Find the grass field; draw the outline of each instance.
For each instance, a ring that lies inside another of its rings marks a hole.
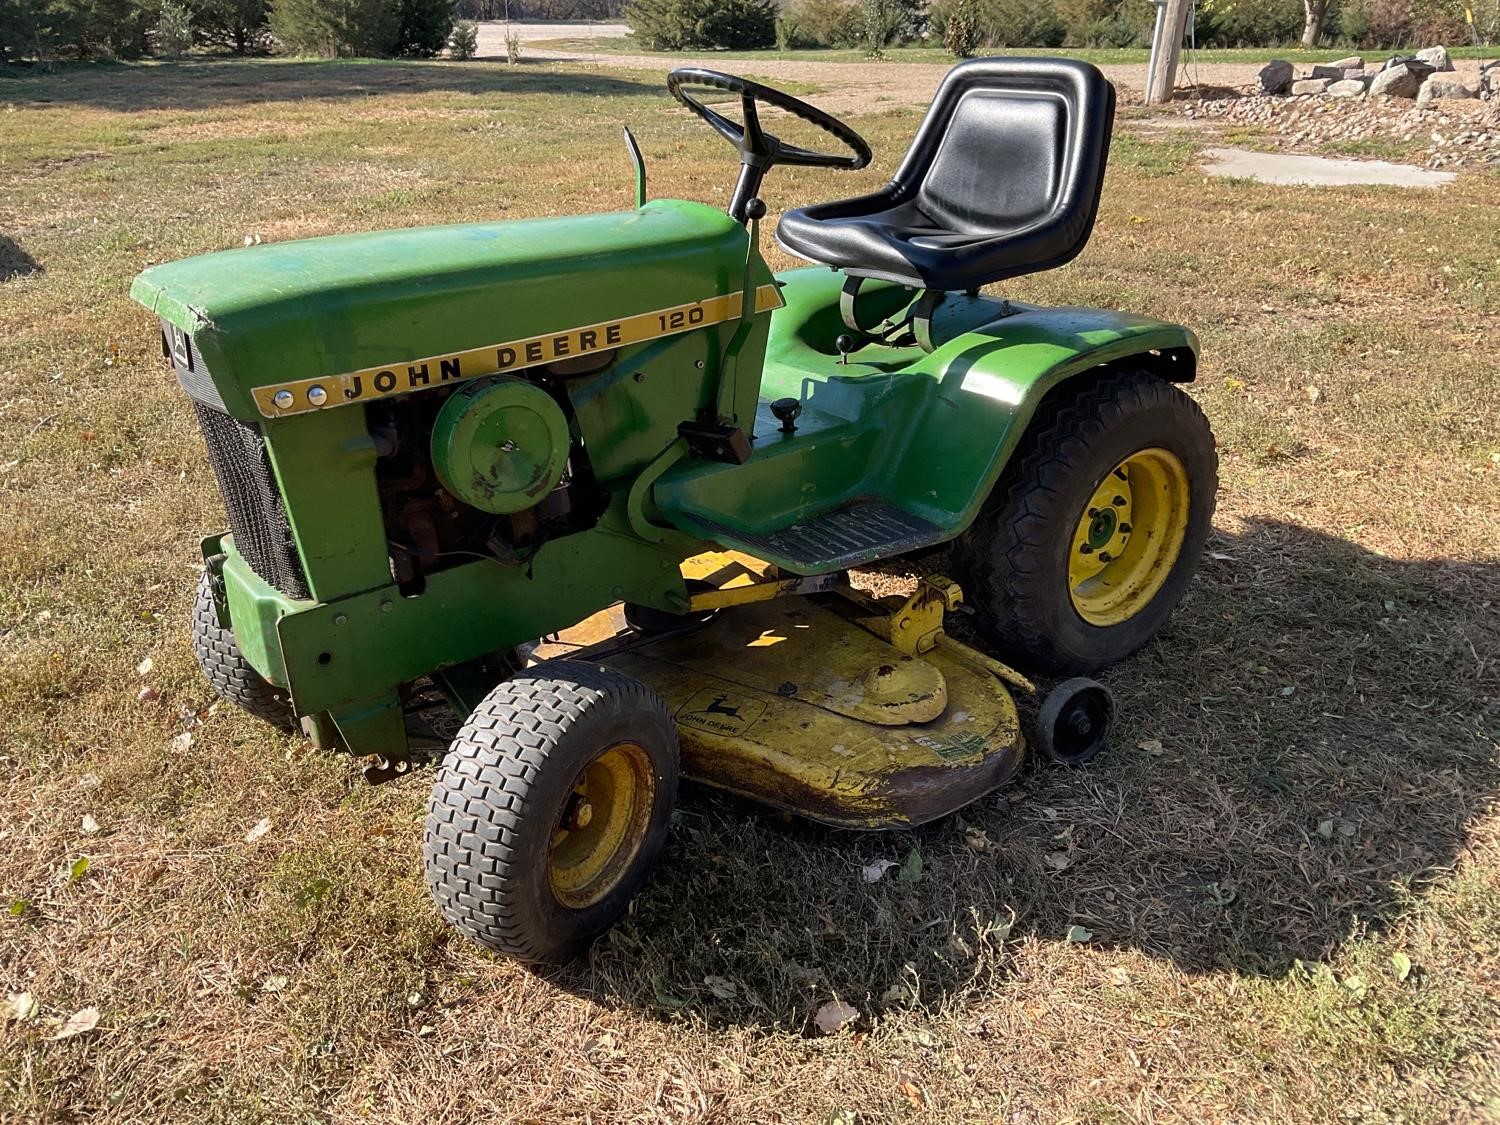
[[[730,150],[668,102],[657,74],[465,65],[266,62],[81,68],[0,84],[0,897],[0,962],[14,1017],[0,1024],[0,1120],[684,1122],[1443,1121],[1500,1117],[1500,818],[1500,442],[1496,422],[1500,257],[1494,177],[1467,173],[1443,192],[1281,188],[1203,178],[1184,134],[1122,126],[1093,243],[1074,265],[1006,287],[1017,298],[1123,307],[1191,324],[1205,346],[1197,396],[1219,434],[1223,482],[1215,535],[1189,597],[1157,644],[1108,675],[1122,714],[1112,753],[1076,774],[1031,767],[1006,791],[912,835],[855,835],[817,829],[699,791],[685,792],[660,870],[629,918],[580,963],[544,978],[482,953],[443,928],[423,889],[419,855],[424,779],[369,789],[354,768],[216,705],[193,664],[186,633],[200,536],[224,520],[189,409],[161,361],[154,323],[125,293],[146,264],[262,238],[625,207],[631,183],[617,125],[638,131],[656,193],[722,202],[734,174]],[[902,109],[855,119],[879,155],[865,174],[774,172],[765,192],[774,208],[873,187],[897,162],[918,118]],[[824,1038],[810,1016],[835,997],[862,1013],[852,1030]],[[885,857],[915,870],[919,873],[864,884],[859,866]],[[69,1015],[96,1007],[96,1029],[54,1041]]]

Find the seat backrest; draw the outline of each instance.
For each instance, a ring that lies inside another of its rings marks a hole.
[[[972,60],[955,67],[944,80],[892,184],[897,198],[912,201],[941,226],[969,235],[1001,235],[1040,224],[1059,223],[1079,240],[1066,257],[1075,256],[1090,232],[1102,185],[1112,127],[1114,91],[1098,70],[1089,64],[1063,59],[997,58]]]

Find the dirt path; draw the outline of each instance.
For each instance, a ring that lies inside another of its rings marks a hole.
[[[613,68],[665,72],[674,66],[694,65],[723,69],[763,79],[806,83],[821,88],[807,99],[832,113],[851,114],[898,108],[925,107],[951,64],[835,62],[777,59],[737,60],[727,62],[711,53],[668,58],[658,55],[568,51],[551,48],[522,47],[527,60],[581,63]],[[1195,64],[1185,58],[1178,76],[1178,88],[1253,88],[1263,62]],[[1145,63],[1103,65],[1100,69],[1118,88],[1121,104],[1140,103],[1145,87],[1147,68]],[[524,43],[579,35],[576,24],[511,24]],[[505,23],[484,23],[480,25],[479,57],[505,57]],[[596,24],[587,33],[595,38],[619,38],[629,33],[624,24]],[[1478,71],[1472,61],[1459,61],[1459,78],[1472,85]]]
[[[680,64],[730,70],[764,79],[807,83],[822,88],[808,99],[832,113],[851,113],[926,105],[950,65],[939,63],[857,63],[773,59],[727,62],[711,53],[697,55],[686,53],[672,60],[656,55],[569,51],[525,46],[533,42],[579,35],[579,29],[572,25],[515,23],[510,26],[522,40],[525,60],[581,63],[616,68],[664,72]],[[1254,83],[1260,64],[1217,64],[1198,67],[1197,80],[1204,85],[1237,86]],[[1146,64],[1109,64],[1100,68],[1121,90],[1122,100],[1138,100],[1145,86]],[[480,23],[479,58],[505,57],[506,23]],[[588,32],[591,37],[619,38],[629,31],[623,24],[597,24]]]

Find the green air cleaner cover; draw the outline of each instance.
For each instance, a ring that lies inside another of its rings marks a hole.
[[[524,379],[511,377],[478,382],[456,391],[438,412],[431,438],[432,459],[440,480],[453,495],[469,505],[493,514],[511,514],[531,508],[559,483],[569,455],[570,439],[567,421],[560,407],[546,392]]]

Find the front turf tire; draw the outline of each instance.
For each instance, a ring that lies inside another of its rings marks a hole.
[[[646,880],[663,846],[678,784],[679,752],[675,726],[664,702],[640,681],[599,665],[555,660],[521,672],[492,690],[469,717],[440,766],[431,792],[424,836],[424,863],[429,890],[442,915],[466,936],[491,949],[530,964],[559,964],[572,959],[621,917]]]
[[[1217,459],[1212,431],[1197,404],[1178,388],[1147,372],[1110,373],[1072,395],[1065,386],[1042,406],[975,521],[955,544],[955,568],[983,632],[1010,658],[1057,675],[1087,675],[1123,660],[1147,644],[1166,622],[1195,571],[1211,527],[1217,492]]]
[[[200,577],[196,592],[192,623],[192,640],[194,653],[200,668],[219,697],[253,716],[289,732],[297,729],[297,721],[287,691],[268,682],[243,656],[232,631],[220,625],[212,591],[210,575],[205,571]]]

